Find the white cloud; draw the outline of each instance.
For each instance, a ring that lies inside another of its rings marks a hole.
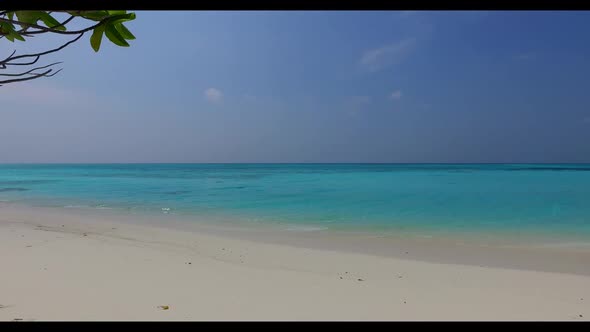
[[[398,100],[401,99],[402,95],[402,94],[401,90],[395,90],[397,91],[393,91],[389,96],[390,98],[394,100]]]
[[[213,88],[209,88],[204,91],[205,97],[209,102],[214,103],[220,102],[222,100],[223,96],[222,92],[220,90]]]
[[[360,60],[361,66],[372,72],[377,71],[389,66],[399,64],[409,55],[416,45],[416,38],[410,38],[378,48],[365,51]]]

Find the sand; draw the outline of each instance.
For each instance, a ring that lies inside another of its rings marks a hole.
[[[127,222],[110,215],[94,215],[47,209],[0,206],[0,320],[67,320],[324,320],[586,320],[590,315],[590,276],[587,271],[589,252],[581,249],[522,249],[507,247],[455,247],[455,255],[439,253],[451,248],[434,242],[397,242],[395,254],[357,250],[361,245],[345,250],[338,246],[294,246],[295,240],[305,244],[313,232],[295,234],[281,244],[280,237],[263,241],[273,233],[260,233],[256,236],[233,236],[223,232],[193,231]],[[430,259],[419,259],[397,249],[417,252],[421,248],[438,246],[439,256],[431,255]],[[450,256],[473,257],[472,252],[485,252],[485,262],[450,263]],[[523,268],[509,258],[512,251],[515,257],[523,257]],[[533,257],[536,263],[527,268],[524,262]],[[371,247],[373,240],[365,237],[366,248]],[[570,261],[560,266],[559,257]],[[502,267],[503,258],[511,264]],[[318,237],[316,242],[331,242]]]

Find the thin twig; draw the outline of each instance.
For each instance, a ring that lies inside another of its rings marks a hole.
[[[17,65],[31,65],[36,63],[40,58],[40,56],[36,56],[35,60],[32,61],[27,63],[15,63],[7,62],[3,64],[1,62],[0,64],[5,66],[12,65],[12,66]],[[12,61],[12,59],[11,59],[8,61]]]
[[[54,74],[48,75],[44,75],[44,77],[52,77],[54,76],[63,70],[63,69],[60,68],[60,69],[53,73]]]
[[[23,76],[31,73],[34,71],[41,69],[44,69],[54,65],[62,63],[63,62],[56,62],[45,66],[33,68],[28,71],[22,73],[14,74],[0,74],[0,76],[9,77],[14,77]],[[35,73],[33,73],[33,74],[37,74]]]
[[[26,30],[31,27],[29,26],[27,27],[22,29],[16,32],[24,36],[29,36],[34,34],[47,33],[52,31],[43,30],[27,32]],[[72,15],[72,16],[63,22],[58,25],[51,28],[51,29],[55,29],[66,25],[68,23],[76,17]]]
[[[15,49],[7,59],[10,59],[16,52],[16,51]],[[1,61],[0,63],[2,63]]]
[[[16,56],[11,56],[1,61],[0,60],[0,64],[12,65],[16,65],[8,62],[11,61],[22,58],[33,57],[40,57],[40,56],[56,52],[64,48],[80,39],[84,34],[85,33],[80,33],[80,35],[59,47],[51,50],[39,53],[32,54],[28,54]]]
[[[110,17],[104,19],[94,25],[81,30],[71,31],[65,31],[57,30],[53,28],[44,27],[36,24],[26,23],[18,21],[2,18],[0,16],[0,22],[13,23],[11,24],[25,25],[29,27],[35,28],[39,30],[43,30],[45,32],[51,32],[59,34],[77,34],[86,32],[92,30],[107,21]]]
[[[12,83],[26,81],[34,79],[41,77],[46,77],[48,73],[49,73],[53,70],[51,69],[50,69],[43,73],[37,74],[36,74],[32,76],[24,78],[15,79],[0,81],[0,86],[2,86],[2,84]]]

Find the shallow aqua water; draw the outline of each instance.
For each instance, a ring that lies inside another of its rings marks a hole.
[[[283,223],[291,226],[304,225],[313,229],[367,229],[381,231],[400,229],[433,232],[503,232],[517,234],[553,234],[563,236],[590,236],[590,164],[584,164],[345,164],[125,164],[53,165],[0,165],[0,200],[45,206],[106,208],[124,211],[216,218],[242,222]]]

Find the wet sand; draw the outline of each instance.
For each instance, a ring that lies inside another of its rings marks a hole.
[[[585,247],[517,246],[509,244],[483,245],[472,242],[459,243],[448,239],[426,239],[381,237],[369,234],[327,234],[323,232],[283,232],[262,229],[250,230],[204,226],[183,228],[182,223],[158,223],[158,218],[147,218],[3,205],[0,209],[0,320],[435,320],[586,320],[590,315],[590,255]]]

